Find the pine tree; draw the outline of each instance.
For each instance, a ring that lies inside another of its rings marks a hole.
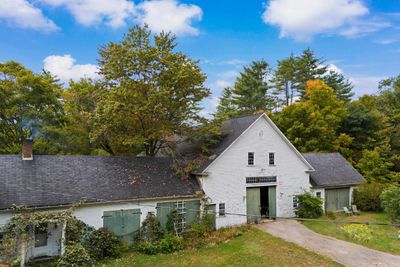
[[[336,95],[338,99],[346,102],[347,103],[351,101],[351,99],[354,95],[353,88],[354,88],[352,84],[349,80],[349,79],[345,78],[343,74],[331,70],[328,74],[323,77],[324,82],[335,91]]]
[[[274,76],[273,82],[275,87],[275,94],[282,94],[284,98],[283,102],[287,106],[293,103],[296,95],[296,75],[295,77],[296,69],[296,59],[292,54],[289,58],[278,61],[277,68],[275,71]]]
[[[238,113],[237,107],[233,103],[233,95],[232,90],[234,90],[230,87],[226,87],[223,91],[222,95],[219,99],[219,104],[218,104],[216,113],[213,115],[217,118],[219,118],[223,119],[235,117]]]

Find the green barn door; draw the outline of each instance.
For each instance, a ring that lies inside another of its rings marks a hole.
[[[246,191],[246,195],[247,215],[247,222],[250,223],[257,223],[259,222],[261,217],[260,206],[261,205],[260,200],[260,188],[256,187],[252,188],[247,188]]]
[[[104,211],[103,216],[103,226],[112,232],[122,240],[130,244],[132,244],[135,236],[140,229],[140,213],[141,215],[140,209],[131,209],[128,210]]]
[[[272,186],[268,187],[268,194],[269,212],[269,218],[276,218],[276,188],[275,186]]]
[[[211,219],[214,231],[216,228],[216,204],[209,204],[208,206],[207,204],[205,211],[207,215],[211,217]]]
[[[326,189],[325,192],[325,207],[327,211],[335,211],[342,210],[344,206],[345,207],[349,207],[350,203],[349,204],[350,198],[349,200],[350,195],[349,188],[337,188],[335,189]]]
[[[185,201],[185,206],[186,212],[185,216],[186,222],[186,226],[188,226],[199,218],[200,212],[200,200],[194,200],[192,201]]]
[[[176,208],[176,202],[160,202],[162,203],[157,203],[157,208],[156,206],[157,212],[157,218],[160,223],[161,228],[165,231],[166,229],[166,225],[168,220],[168,216],[174,208],[175,210]]]

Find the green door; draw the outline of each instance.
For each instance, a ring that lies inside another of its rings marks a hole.
[[[207,215],[211,217],[211,220],[213,225],[213,229],[216,229],[216,204],[209,204],[208,206],[207,204],[205,211]]]
[[[163,202],[161,203],[157,203],[157,208],[156,206],[157,212],[157,218],[160,223],[161,228],[164,230],[166,230],[166,225],[168,220],[168,216],[174,208],[175,210],[176,208],[176,202]]]
[[[185,201],[185,206],[186,212],[185,214],[186,226],[188,226],[199,218],[200,212],[200,200],[195,200],[191,201]]]
[[[122,240],[132,245],[135,236],[140,229],[140,213],[141,215],[140,209],[131,209],[129,210],[122,210],[108,211],[104,211],[103,216],[103,226],[112,232]]]
[[[326,211],[334,211],[343,210],[343,207],[349,207],[350,205],[349,201],[351,200],[349,199],[350,193],[350,189],[348,188],[338,188],[334,189],[326,189],[325,192],[325,207]]]
[[[269,218],[276,218],[276,188],[275,186],[272,186],[268,187],[268,193],[269,211]]]
[[[261,205],[260,200],[260,188],[256,187],[252,188],[251,187],[246,189],[246,195],[247,215],[247,222],[250,223],[256,223],[260,222],[261,217],[260,206]]]

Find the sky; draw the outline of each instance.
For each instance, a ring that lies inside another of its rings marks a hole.
[[[66,84],[71,80],[77,80],[82,77],[98,78],[97,70],[98,48],[112,41],[116,42],[120,41],[129,28],[136,24],[148,24],[152,32],[170,31],[177,35],[178,49],[198,61],[207,78],[206,85],[211,89],[212,95],[202,103],[205,115],[214,111],[223,88],[232,84],[242,68],[253,60],[266,59],[273,68],[277,61],[293,54],[299,54],[305,49],[309,48],[315,51],[316,55],[325,59],[330,68],[342,73],[354,83],[356,96],[376,93],[378,82],[382,79],[400,74],[400,0],[269,0],[265,1],[207,0],[65,0],[0,0],[0,62],[11,60],[17,61],[36,72],[46,69]]]

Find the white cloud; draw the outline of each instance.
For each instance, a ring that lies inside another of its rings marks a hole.
[[[46,17],[44,15],[41,10],[34,6],[26,0],[0,0],[0,20],[4,20],[8,22],[11,26],[22,28],[28,28],[36,30],[40,30],[46,32],[50,32],[58,30],[58,28],[54,22]]]
[[[232,65],[242,65],[247,63],[246,61],[238,59],[230,59],[232,60],[228,60],[224,62],[225,64]]]
[[[388,77],[382,76],[360,76],[354,75],[349,78],[354,86],[355,97],[359,97],[365,94],[373,94],[377,93],[378,89],[379,82]]]
[[[199,30],[192,25],[193,21],[201,21],[203,13],[201,8],[195,5],[182,4],[175,0],[153,0],[151,1],[145,1],[137,5],[138,16],[137,21],[143,24],[148,24],[151,29],[156,32],[166,31],[170,31],[177,35],[199,35]]]
[[[340,30],[339,34],[340,34],[347,37],[355,37],[359,36],[378,31],[385,28],[389,27],[392,25],[388,22],[384,21],[376,21],[372,20],[370,21],[361,21],[355,22],[351,25],[350,25],[346,28]]]
[[[69,82],[70,80],[77,81],[81,78],[88,78],[97,79],[99,78],[98,69],[98,65],[89,64],[85,64],[81,65],[75,63],[75,59],[70,55],[67,54],[62,56],[52,55],[45,58],[43,62],[44,64],[44,69],[48,71],[53,75],[55,75],[63,82]]]
[[[332,71],[340,74],[343,74],[343,70],[336,65],[334,64],[329,64],[326,66],[328,71]]]
[[[331,33],[339,30],[339,34],[349,36],[365,32],[374,28],[376,31],[376,25],[356,23],[358,18],[369,13],[368,9],[361,0],[275,0],[271,0],[262,16],[263,21],[268,24],[280,27],[280,37],[292,37],[297,40],[302,41],[309,41],[314,35],[322,33]]]
[[[232,81],[224,80],[216,80],[213,85],[216,89],[223,89],[225,88],[233,85],[233,82]]]
[[[126,24],[126,20],[134,15],[135,9],[133,1],[125,0],[38,0],[41,2],[53,7],[64,7],[73,15],[77,22],[85,26],[92,26],[104,23],[114,28],[118,28],[123,26]]]

